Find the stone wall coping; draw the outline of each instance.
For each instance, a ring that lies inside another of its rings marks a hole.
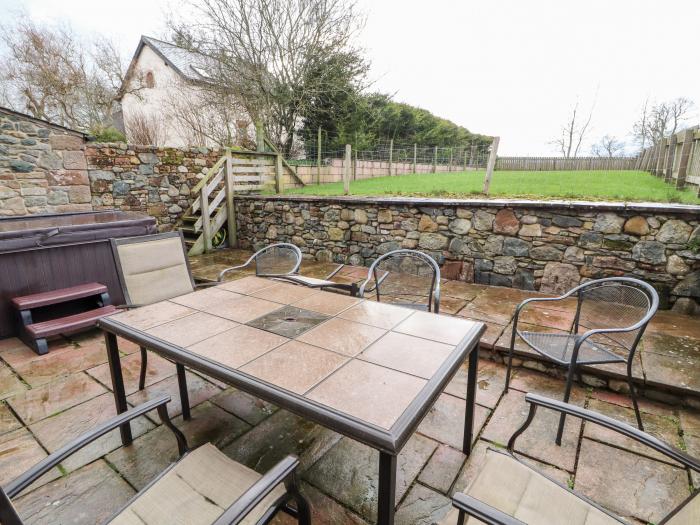
[[[700,214],[700,205],[694,205],[648,202],[615,202],[593,201],[544,200],[510,199],[448,199],[409,197],[336,196],[289,195],[242,195],[236,199],[272,201],[311,202],[325,202],[331,204],[407,205],[415,207],[437,207],[441,206],[454,207],[486,207],[501,208],[508,207],[521,208],[564,209],[609,212],[649,212],[661,214]]]

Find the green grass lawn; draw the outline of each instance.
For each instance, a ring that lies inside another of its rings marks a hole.
[[[510,197],[540,199],[568,199],[666,202],[700,204],[700,200],[694,190],[679,191],[661,180],[642,171],[548,171],[544,172],[496,171],[492,179],[490,197]],[[470,171],[438,174],[413,174],[362,180],[350,183],[350,194],[355,195],[376,196],[380,195],[467,198],[480,197],[484,178],[484,171]],[[288,189],[286,193],[328,196],[343,195],[343,183],[334,183],[319,185],[309,185],[303,188]]]

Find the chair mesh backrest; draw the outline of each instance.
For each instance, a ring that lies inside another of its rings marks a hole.
[[[150,241],[140,237],[131,242],[121,243],[116,244],[117,260],[121,270],[124,290],[129,304],[142,305],[150,304],[185,294],[194,291],[180,234],[164,236],[156,234]]]
[[[579,291],[580,310],[579,314],[578,333],[593,329],[627,328],[634,325],[643,319],[649,312],[652,306],[652,302],[648,292],[630,282],[620,281],[609,281],[598,283],[593,283]],[[607,338],[607,343],[611,342],[631,350],[643,325],[636,329],[624,332],[611,333],[604,336],[594,336],[594,340],[603,343]]]
[[[437,278],[436,271],[428,256],[420,252],[402,251],[395,254],[387,254],[379,259],[376,263],[372,277],[373,281],[381,280],[378,289],[379,300],[386,302],[424,304],[429,304]]]
[[[285,245],[271,245],[261,250],[255,255],[256,271],[256,275],[286,275],[291,274],[297,271],[301,261],[299,253],[293,246]]]

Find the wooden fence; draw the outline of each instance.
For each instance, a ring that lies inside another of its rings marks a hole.
[[[586,171],[609,170],[632,170],[637,169],[637,157],[577,157],[573,158],[557,157],[503,157],[499,156],[496,161],[496,171],[567,171],[582,170]]]
[[[667,182],[674,184],[677,189],[682,189],[689,185],[697,185],[700,197],[700,126],[695,126],[663,139],[652,146],[643,150],[638,159],[637,169],[647,171],[656,176],[662,178]]]

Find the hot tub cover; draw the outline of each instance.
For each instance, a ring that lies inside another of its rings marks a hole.
[[[115,237],[137,236],[156,232],[156,224],[154,218],[140,212],[112,211],[93,212],[16,217],[0,219],[0,254],[39,249],[47,247],[103,241]]]

